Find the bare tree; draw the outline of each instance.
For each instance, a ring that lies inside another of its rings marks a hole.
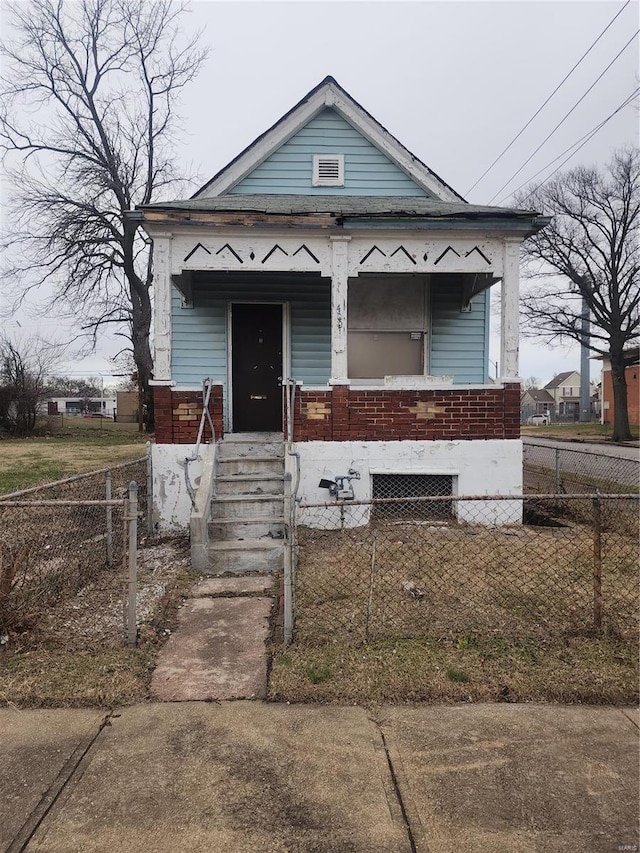
[[[0,103],[0,140],[12,190],[11,227],[7,241],[20,261],[4,272],[21,297],[33,289],[51,294],[48,306],[81,319],[81,331],[95,341],[99,330],[109,323],[129,340],[150,421],[152,417],[150,328],[152,272],[148,240],[125,215],[138,204],[147,204],[176,184],[172,150],[177,128],[176,100],[184,86],[195,77],[206,55],[198,46],[199,35],[183,39],[180,28],[185,6],[173,0],[40,0],[12,4],[8,17],[10,38],[1,45],[5,68]]]
[[[59,351],[48,343],[36,337],[19,340],[13,340],[3,335],[0,339],[0,427],[16,436],[25,436],[32,433],[36,425],[36,420],[42,405],[49,395],[48,378],[59,357]]]
[[[525,242],[524,249],[528,275],[545,280],[523,297],[523,310],[529,322],[529,328],[549,342],[562,338],[569,338],[579,342],[583,341],[582,314],[583,299],[590,314],[590,350],[610,358],[614,399],[614,440],[630,439],[624,349],[637,341],[640,328],[640,247],[638,242],[640,223],[640,153],[636,148],[616,152],[605,170],[579,167],[517,197],[515,204],[532,206],[554,216],[552,223]],[[554,274],[560,277],[549,282],[549,276]]]
[[[49,395],[53,397],[82,397],[89,398],[102,396],[102,378],[98,377],[77,378],[61,376],[53,376],[49,379],[48,386]]]
[[[534,376],[530,376],[522,381],[521,385],[522,389],[526,391],[531,390],[537,390],[540,388],[541,382],[538,378]]]

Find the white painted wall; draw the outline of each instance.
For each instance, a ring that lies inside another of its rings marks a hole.
[[[328,491],[317,486],[321,478],[334,479],[336,475],[345,475],[351,467],[360,473],[360,479],[353,481],[355,500],[369,500],[372,495],[371,475],[375,473],[416,474],[441,474],[454,476],[454,489],[458,496],[522,494],[522,441],[517,440],[460,441],[425,441],[299,442],[294,445],[301,458],[301,479],[298,495],[303,503],[323,503],[330,500]],[[459,520],[471,523],[493,524],[522,523],[522,501],[474,502],[457,503]],[[340,510],[315,511],[300,509],[298,515],[299,523],[312,524],[321,517],[325,526],[341,526]],[[362,509],[346,510],[345,525],[365,523],[367,519]],[[287,467],[293,472],[294,460],[287,458]]]
[[[424,474],[441,474],[453,476],[457,495],[522,495],[522,442],[518,440],[473,441],[409,441],[305,442],[295,443],[293,449],[301,454],[301,474],[298,495],[303,503],[322,503],[330,501],[328,491],[317,486],[321,478],[333,479],[354,467],[360,474],[360,479],[353,481],[355,500],[368,500],[372,497],[371,473]],[[195,445],[162,445],[152,445],[154,521],[161,532],[186,532],[189,528],[191,502],[187,491],[182,463],[185,457],[192,455]],[[515,500],[503,502],[459,502],[458,519],[472,523],[493,524],[522,523],[522,502]],[[301,524],[313,524],[312,515],[323,520],[322,526],[341,527],[340,510],[332,508],[319,514],[310,510],[300,510],[297,517]],[[363,509],[355,509],[345,513],[345,526],[366,523],[367,517]],[[202,471],[202,460],[191,463],[189,470],[192,484],[197,489]],[[287,469],[295,476],[295,459],[285,455]]]
[[[191,509],[191,501],[187,492],[183,462],[185,458],[192,455],[195,448],[194,444],[161,444],[152,446],[153,498],[153,519],[160,532],[186,532],[189,528]],[[192,485],[196,490],[199,483],[203,464],[201,458],[189,464],[189,474]]]

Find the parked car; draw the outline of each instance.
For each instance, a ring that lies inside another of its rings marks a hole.
[[[528,418],[528,423],[532,425],[547,425],[551,422],[548,414],[534,414]]]

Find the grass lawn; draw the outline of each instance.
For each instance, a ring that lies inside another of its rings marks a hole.
[[[478,702],[545,702],[630,705],[638,703],[638,657],[635,645],[606,637],[571,637],[549,640],[510,641],[501,639],[466,636],[450,641],[391,639],[354,648],[340,641],[320,647],[291,646],[288,650],[274,649],[269,688],[269,699],[279,701],[376,705],[386,703],[425,702],[429,703]]]
[[[544,426],[522,425],[521,430],[522,435],[541,438],[572,439],[577,438],[585,440],[611,440],[612,424],[586,423],[555,423]],[[636,426],[630,426],[633,438],[637,441],[640,435],[640,428]]]
[[[0,495],[53,481],[82,472],[101,469],[117,463],[132,460],[144,456],[148,436],[139,433],[136,424],[115,424],[111,421],[97,419],[65,418],[62,431],[32,438],[0,440]],[[60,418],[54,418],[55,424],[60,425]]]

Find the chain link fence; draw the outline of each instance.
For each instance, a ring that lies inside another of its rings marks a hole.
[[[150,534],[150,459],[149,455],[137,460],[0,497],[0,639],[6,640],[10,634],[38,630],[52,637],[73,633],[83,619],[93,622],[93,635],[98,639],[116,639],[121,642],[123,630],[129,643],[135,642],[135,589],[131,587],[130,573],[135,570],[135,553],[132,563],[127,554],[137,551],[137,537]],[[128,488],[131,481],[138,484],[137,518],[130,518]],[[136,537],[134,547],[127,548],[132,528]]]
[[[638,495],[551,495],[459,497],[447,496],[406,498],[395,494],[365,502],[302,504],[297,508],[293,552],[294,641],[304,645],[324,645],[330,639],[354,645],[391,638],[454,639],[474,634],[509,639],[607,632],[628,640],[638,636]]]
[[[525,492],[554,494],[599,491],[611,493],[637,493],[640,485],[640,458],[633,459],[611,456],[576,448],[556,447],[527,440],[523,444],[523,471]]]

